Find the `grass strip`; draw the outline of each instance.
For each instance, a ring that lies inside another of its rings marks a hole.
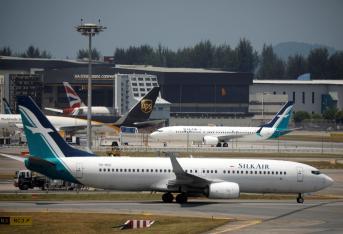
[[[124,233],[126,234],[133,233],[201,233],[209,231],[221,225],[224,225],[230,221],[226,219],[199,218],[177,217],[169,216],[147,215],[106,214],[91,213],[39,212],[0,212],[1,216],[32,216],[32,226],[19,226],[1,225],[0,233],[50,233],[48,234],[60,233],[66,234],[71,233],[80,233],[84,234],[93,233]],[[130,219],[134,219],[155,220],[155,222],[150,228],[142,229],[131,229],[121,230],[118,228],[113,228],[114,226],[118,226]]]

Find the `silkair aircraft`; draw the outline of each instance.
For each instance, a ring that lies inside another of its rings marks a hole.
[[[291,111],[293,107],[293,102],[288,101],[281,109],[270,122],[259,127],[226,127],[204,126],[174,126],[161,128],[151,134],[151,137],[164,142],[177,140],[199,142],[209,145],[215,145],[218,147],[228,147],[228,141],[235,139],[239,139],[239,141],[256,141],[276,138],[292,131],[292,129],[288,129],[289,120],[291,115]]]
[[[163,192],[162,201],[169,203],[175,199],[172,193],[177,193],[176,202],[184,204],[189,196],[200,196],[204,195],[209,198],[222,199],[239,198],[240,192],[247,193],[293,193],[298,194],[297,201],[301,204],[304,200],[302,194],[323,189],[331,185],[333,181],[329,176],[320,173],[316,168],[304,164],[287,161],[252,159],[226,159],[204,158],[177,158],[172,154],[167,157],[146,157],[142,158],[118,157],[99,157],[87,152],[76,149],[67,144],[60,136],[53,126],[30,98],[26,97],[19,97],[18,103],[29,148],[30,156],[26,159],[4,154],[1,155],[23,161],[28,169],[41,173],[51,178],[64,180],[92,187],[125,191],[156,191]]]

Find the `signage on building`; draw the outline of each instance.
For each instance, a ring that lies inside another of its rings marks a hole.
[[[92,79],[97,80],[110,80],[115,78],[115,74],[93,74],[92,77]],[[74,79],[79,80],[84,80],[88,79],[89,74],[74,74]]]

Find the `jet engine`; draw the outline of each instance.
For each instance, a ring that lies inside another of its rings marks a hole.
[[[214,199],[227,199],[238,198],[240,194],[240,191],[239,186],[237,183],[229,182],[220,182],[216,183],[213,183],[209,185],[205,191],[205,195],[209,198]]]
[[[209,145],[217,145],[217,144],[219,141],[217,137],[209,136],[205,136],[203,139],[203,143]]]

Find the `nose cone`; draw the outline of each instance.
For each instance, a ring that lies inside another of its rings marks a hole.
[[[150,135],[151,138],[156,138],[158,133],[156,132],[152,132]]]
[[[322,175],[324,176],[324,180],[323,178],[324,182],[323,183],[324,187],[323,185],[324,188],[331,186],[333,184],[334,180],[330,177],[326,175]]]

